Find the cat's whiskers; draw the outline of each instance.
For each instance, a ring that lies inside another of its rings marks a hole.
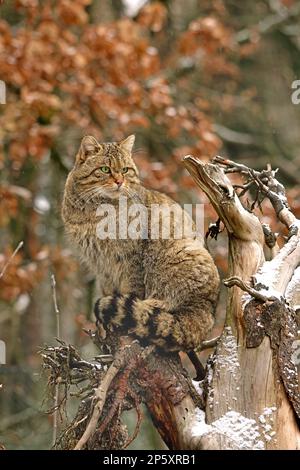
[[[128,187],[125,187],[124,189],[124,193],[125,191],[127,197],[132,200],[135,201],[139,202],[143,202],[139,195],[138,196],[137,192]]]
[[[91,200],[93,197],[95,193],[97,188],[92,187],[85,191],[79,196],[78,200],[79,202],[83,202],[85,203]]]
[[[80,194],[78,198],[74,201],[76,205],[81,206],[83,206],[92,201],[95,196],[98,192],[98,188],[92,187]]]
[[[92,187],[82,192],[74,201],[69,198],[71,202],[76,203],[76,205],[81,206],[94,202],[97,198],[100,202],[101,197],[114,200],[118,197],[126,197],[132,201],[138,203],[142,203],[142,200],[136,191],[131,188],[127,186],[123,187],[120,193],[114,191],[111,185],[101,185],[103,186]]]
[[[93,187],[86,191],[82,194],[80,199],[84,201],[85,202],[91,201],[95,196],[99,196],[104,195],[105,197],[105,190],[101,187]]]
[[[87,196],[95,191],[95,188],[93,187],[91,188],[90,188],[82,193],[79,198],[80,199],[85,199],[86,197]]]

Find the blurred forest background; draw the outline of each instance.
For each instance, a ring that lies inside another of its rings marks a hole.
[[[0,104],[0,336],[7,344],[7,364],[0,367],[0,443],[9,449],[50,448],[52,444],[52,417],[44,413],[46,378],[41,376],[38,350],[44,343],[55,344],[56,324],[51,287],[51,274],[55,275],[61,326],[61,338],[77,347],[86,358],[96,354],[82,328],[93,328],[92,306],[95,295],[93,278],[79,262],[65,238],[60,213],[62,194],[66,176],[72,165],[81,137],[91,133],[101,141],[119,140],[131,133],[136,133],[135,158],[145,184],[165,192],[182,203],[205,202],[205,227],[217,217],[180,163],[182,157],[189,152],[207,161],[218,153],[261,170],[268,163],[280,168],[279,178],[288,188],[289,202],[300,218],[300,105],[291,104],[292,82],[300,77],[300,0],[167,0],[163,1],[123,0],[3,0],[0,4],[0,79],[6,83],[6,104]],[[217,240],[208,242],[221,272],[226,276],[227,264],[226,238],[224,234]],[[132,448],[158,448],[162,445],[152,428],[146,424]],[[266,205],[262,219],[276,229],[270,208]],[[221,329],[225,303],[222,298],[217,328]],[[23,245],[6,268],[4,267],[21,240]]]

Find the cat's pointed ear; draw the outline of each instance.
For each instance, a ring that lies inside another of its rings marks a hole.
[[[83,137],[79,151],[76,158],[76,163],[81,163],[85,162],[85,161],[89,155],[92,155],[98,152],[100,148],[100,144],[97,141],[93,136],[88,135]]]
[[[132,151],[133,146],[135,141],[135,135],[130,135],[130,136],[123,140],[119,143],[120,147],[124,149],[126,152],[131,153]]]

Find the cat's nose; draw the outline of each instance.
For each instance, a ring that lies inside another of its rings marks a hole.
[[[119,179],[115,180],[115,182],[117,185],[119,189],[122,185],[123,184],[123,180]]]

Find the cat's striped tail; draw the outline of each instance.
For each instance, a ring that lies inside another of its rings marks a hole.
[[[141,340],[154,344],[168,351],[188,351],[197,348],[213,326],[214,320],[213,312],[215,308],[210,301],[205,299],[200,298],[196,309],[194,305],[192,310],[187,306],[171,311],[167,309],[163,301],[152,299],[141,300],[132,294],[124,295],[117,294],[113,296],[108,296],[97,300],[94,310],[97,320],[106,330],[120,328],[125,334],[129,334],[134,336]]]

